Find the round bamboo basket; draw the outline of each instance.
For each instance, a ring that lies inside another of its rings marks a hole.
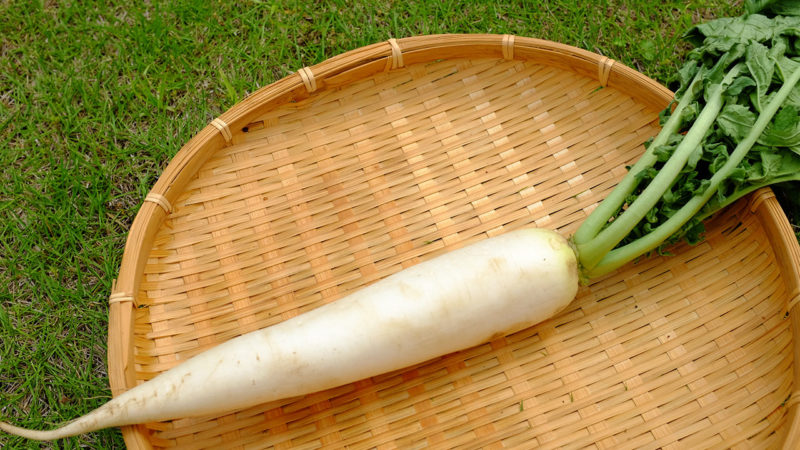
[[[260,89],[206,126],[178,152],[146,198],[132,226],[110,304],[109,376],[115,395],[227,339],[294,317],[422,260],[488,236],[525,226],[548,227],[569,236],[643,150],[642,143],[658,131],[657,114],[672,98],[666,87],[606,57],[552,42],[505,35],[442,35],[390,40],[339,55]],[[582,287],[576,300],[562,313],[538,326],[412,367],[328,390],[224,414],[123,427],[128,448],[506,448],[644,448],[775,447],[798,448],[800,432],[796,330],[800,324],[800,250],[786,218],[768,188],[740,201],[710,221],[705,241],[695,246],[677,245],[670,256],[647,257]]]

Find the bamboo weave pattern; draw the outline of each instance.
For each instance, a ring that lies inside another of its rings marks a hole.
[[[308,96],[259,111],[241,125],[226,124],[229,133],[178,194],[172,196],[171,211],[153,234],[132,313],[133,378],[142,382],[217,343],[301,314],[430,256],[506,230],[533,225],[571,233],[640,153],[643,140],[657,132],[657,108],[612,85],[616,63],[600,59],[593,77],[534,60],[522,59],[513,39],[498,36],[497,57],[447,58],[404,64],[396,49],[372,74],[330,87],[308,67],[298,71]],[[702,448],[718,446],[779,446],[786,438],[795,403],[794,340],[788,307],[793,295],[760,217],[741,202],[710,223],[707,240],[696,247],[678,246],[671,257],[649,257],[582,288],[577,299],[560,316],[528,330],[406,369],[301,398],[288,399],[221,416],[187,419],[126,429],[128,447],[233,448],[622,448]]]

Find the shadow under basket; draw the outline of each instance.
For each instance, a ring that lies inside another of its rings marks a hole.
[[[223,341],[304,313],[420,261],[489,236],[526,226],[547,227],[569,236],[643,151],[643,142],[658,132],[657,115],[671,100],[671,92],[647,77],[606,57],[552,42],[505,35],[442,35],[391,40],[344,53],[260,89],[205,127],[178,152],[148,195],[131,228],[110,306],[109,373],[115,395]],[[581,288],[578,297],[557,317],[509,336],[414,366],[332,389],[225,414],[124,427],[122,431],[128,448],[487,448],[637,448],[797,447],[800,440],[798,348],[800,251],[787,219],[769,188],[745,198],[708,222],[706,239],[696,246],[676,245],[669,256],[645,257]]]

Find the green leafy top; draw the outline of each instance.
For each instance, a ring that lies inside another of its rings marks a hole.
[[[789,16],[800,16],[800,1],[796,0],[745,0],[745,9],[748,14],[762,13],[763,14]]]
[[[573,238],[584,273],[588,277],[601,275],[641,255],[683,239],[693,243],[702,239],[703,220],[739,198],[763,186],[800,178],[800,1],[747,1],[748,14],[733,18],[722,18],[693,27],[685,36],[695,47],[672,81],[677,87],[674,102],[660,114],[662,130],[646,147],[646,151],[616,188],[584,222]]]

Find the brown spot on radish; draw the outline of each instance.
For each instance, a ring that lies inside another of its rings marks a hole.
[[[501,272],[506,269],[507,264],[506,259],[497,257],[493,257],[488,260],[491,269],[496,272]]]
[[[552,249],[557,251],[563,248],[564,242],[563,243],[563,238],[561,238],[557,236],[551,236],[548,240],[548,242]]]
[[[419,297],[419,292],[412,286],[411,286],[404,281],[400,281],[397,285],[400,291],[404,297],[409,298]]]

